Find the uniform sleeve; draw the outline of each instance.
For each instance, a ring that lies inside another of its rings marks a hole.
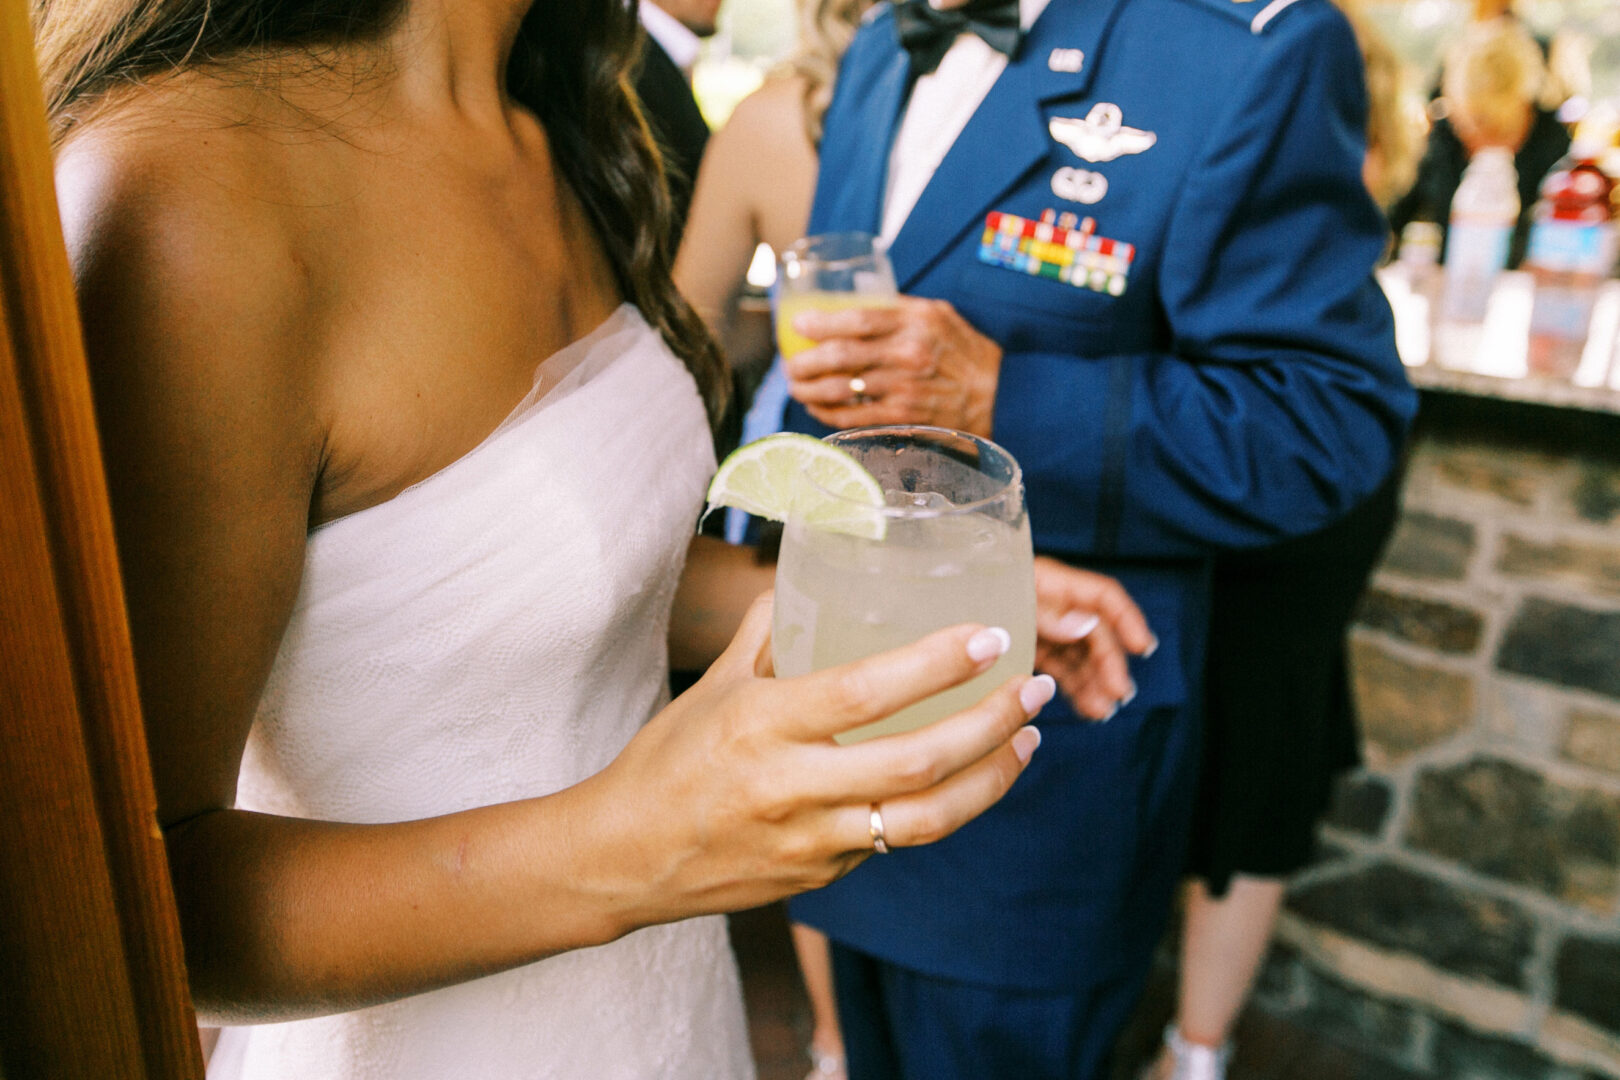
[[[1396,354],[1390,309],[1371,273],[1384,245],[1385,224],[1360,181],[1366,104],[1360,57],[1349,28],[1328,4],[1304,4],[1262,41],[1245,85],[1223,89],[1232,99],[1197,157],[1171,215],[1157,285],[1170,350],[1086,358],[1022,352],[1004,358],[995,414],[995,436],[1022,462],[1038,545],[1051,551],[1132,557],[1182,556],[1265,544],[1323,526],[1374,491],[1395,463],[1417,401]]]

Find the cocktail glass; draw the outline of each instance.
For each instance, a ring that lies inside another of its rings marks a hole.
[[[793,318],[804,310],[834,311],[854,307],[892,307],[897,292],[894,275],[886,255],[874,237],[867,233],[843,232],[806,237],[787,247],[779,258],[776,304],[777,343],[782,356],[788,359],[816,343],[792,329]]]
[[[887,426],[855,429],[831,434],[824,440],[850,453],[870,471],[885,491],[887,505],[868,509],[876,527],[837,532],[790,517],[785,526],[776,575],[773,652],[776,674],[789,677],[833,666],[915,641],[936,629],[968,621],[1007,629],[1012,647],[987,672],[872,724],[840,735],[844,743],[917,728],[974,704],[1007,679],[1032,671],[1035,645],[1035,602],[1031,541],[1019,465],[1002,447],[962,431],[923,426]],[[841,518],[844,530],[860,517],[853,504]]]

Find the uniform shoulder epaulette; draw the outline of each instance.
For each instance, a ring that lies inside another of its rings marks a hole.
[[[1253,35],[1264,34],[1274,26],[1279,17],[1294,6],[1320,2],[1320,0],[1184,0],[1189,4],[1204,10],[1215,12],[1225,18],[1243,26]]]

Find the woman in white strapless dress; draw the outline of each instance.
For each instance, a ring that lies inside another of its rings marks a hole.
[[[748,1077],[751,1071],[737,979],[719,915],[823,884],[887,844],[922,844],[948,833],[1003,795],[1039,742],[1027,721],[1054,690],[1048,677],[1012,681],[971,711],[909,735],[840,748],[830,737],[983,671],[1007,645],[995,628],[961,626],[856,665],[780,683],[769,677],[767,571],[742,550],[691,538],[712,460],[707,423],[723,408],[725,377],[713,345],[668,280],[665,195],[623,77],[636,40],[633,11],[613,0],[278,0],[42,0],[35,8],[38,52],[58,149],[58,187],[86,332],[157,795],[199,1019],[222,1029],[209,1076],[287,1080]],[[668,650],[710,674],[671,704],[664,689]]]
[[[697,506],[714,464],[701,402],[690,377],[633,307],[625,304],[600,327],[540,365],[533,395],[478,448],[388,501],[321,526],[308,539],[302,586],[249,736],[238,789],[237,807],[288,816],[371,823],[406,821],[554,793],[600,772],[665,701],[668,615]],[[751,1077],[739,988],[721,915],[641,929],[612,942],[397,1001],[320,1019],[224,1030],[210,1064],[210,1079],[517,1077]]]

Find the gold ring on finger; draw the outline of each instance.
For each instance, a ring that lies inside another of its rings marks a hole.
[[[879,803],[875,802],[870,805],[870,816],[869,833],[874,850],[880,854],[888,854],[890,849],[886,839],[884,825]]]
[[[851,400],[856,403],[865,403],[872,400],[867,393],[867,382],[862,376],[857,375],[849,378],[848,389]]]

